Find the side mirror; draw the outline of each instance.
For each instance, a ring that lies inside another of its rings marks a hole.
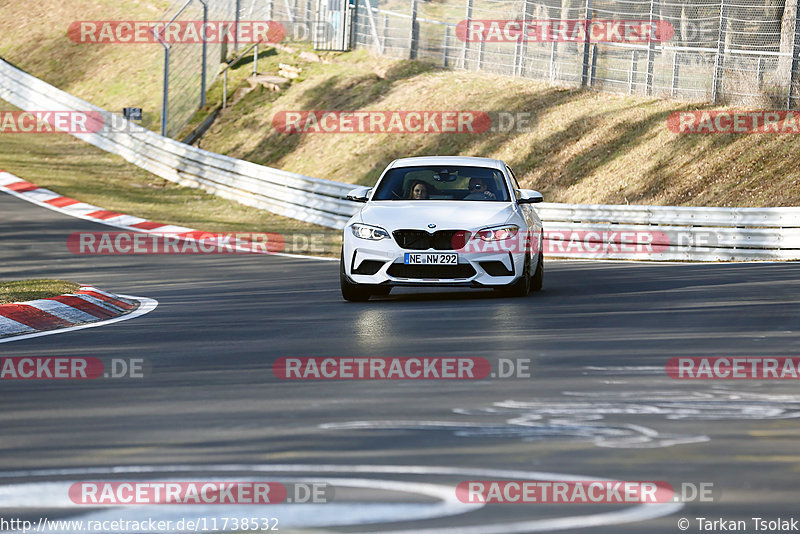
[[[517,202],[519,205],[539,203],[543,202],[543,196],[539,191],[524,189],[519,190],[521,197]]]
[[[362,186],[352,190],[346,195],[346,199],[352,201],[356,202],[365,203],[368,201],[368,197],[371,190],[370,188]]]

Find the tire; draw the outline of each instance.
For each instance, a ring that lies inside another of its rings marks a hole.
[[[345,273],[343,251],[340,257],[340,285],[342,297],[347,301],[354,302],[363,302],[368,301],[371,295],[370,289],[361,284],[354,283],[349,281]]]
[[[540,251],[538,255],[537,266],[533,276],[533,279],[531,283],[531,291],[541,291],[543,286],[544,270],[544,263],[543,254],[540,249]]]
[[[522,275],[517,281],[501,289],[501,292],[505,295],[511,297],[524,297],[529,295],[531,290],[531,272],[530,274],[531,264],[530,257],[526,254]]]
[[[377,285],[370,288],[370,293],[376,296],[387,296],[390,294],[392,287],[387,285]]]

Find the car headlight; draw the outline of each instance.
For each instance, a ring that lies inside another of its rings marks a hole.
[[[516,236],[519,231],[519,227],[515,225],[508,225],[504,226],[482,229],[476,233],[476,236],[485,241],[497,241],[509,239],[516,237]]]
[[[386,238],[390,237],[387,231],[379,227],[357,223],[352,225],[352,229],[353,235],[359,238],[364,239],[377,241]]]

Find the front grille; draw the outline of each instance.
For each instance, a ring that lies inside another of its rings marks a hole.
[[[384,264],[385,263],[381,261],[369,260],[363,260],[357,269],[353,269],[353,274],[364,275],[373,275],[377,273]]]
[[[443,230],[432,233],[422,230],[397,230],[393,232],[395,240],[401,248],[409,250],[457,250],[463,248],[470,237],[470,232],[462,230]]]
[[[480,262],[480,266],[491,276],[499,277],[500,276],[511,276],[514,274],[512,270],[507,269],[504,264],[500,261],[488,261],[484,262]]]
[[[389,267],[387,272],[390,276],[398,278],[429,279],[465,279],[474,276],[476,272],[472,266],[468,264],[446,265],[410,265],[395,263]]]

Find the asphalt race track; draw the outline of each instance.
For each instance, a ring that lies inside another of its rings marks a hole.
[[[688,532],[699,532],[695,517],[714,519],[786,518],[798,513],[800,391],[797,381],[675,381],[665,374],[665,362],[675,356],[800,356],[800,264],[658,264],[611,262],[547,262],[544,292],[522,299],[498,298],[492,291],[396,290],[389,297],[360,304],[344,303],[338,291],[338,263],[280,256],[74,256],[65,244],[71,232],[111,230],[103,226],[58,214],[7,195],[0,195],[0,278],[63,278],[119,293],[156,299],[160,305],[148,315],[107,326],[1,344],[0,356],[91,356],[101,358],[146,358],[149,372],[143,379],[84,381],[3,381],[0,385],[0,515],[24,518],[111,516],[124,518],[196,514],[198,510],[62,507],[63,487],[71,481],[118,479],[307,479],[330,483],[337,491],[332,503],[201,511],[205,514],[277,516],[284,532],[485,532],[547,531],[629,533],[677,533],[680,517],[692,520]],[[713,502],[640,506],[567,504],[463,505],[453,501],[455,484],[466,479],[535,478],[649,480],[713,485]],[[532,359],[532,378],[470,381],[287,381],[275,378],[270,364],[283,356],[461,356]]]

